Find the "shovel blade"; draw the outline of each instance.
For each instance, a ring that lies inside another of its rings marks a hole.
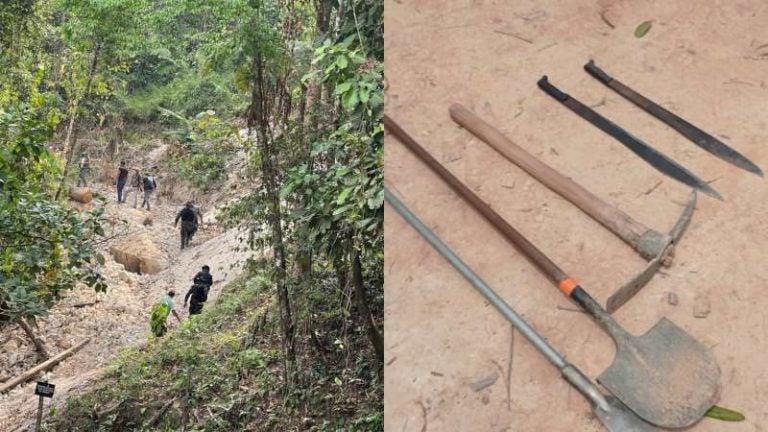
[[[624,405],[621,401],[614,397],[610,396],[604,396],[608,404],[607,410],[597,406],[594,407],[594,413],[606,428],[610,432],[660,432],[660,429],[644,421],[636,414]]]
[[[628,335],[615,338],[617,346],[617,355],[610,367],[599,376],[598,381],[635,413],[648,422],[664,428],[680,428],[689,426],[701,419],[708,409],[718,401],[720,369],[711,351],[665,317],[645,334],[639,337]]]

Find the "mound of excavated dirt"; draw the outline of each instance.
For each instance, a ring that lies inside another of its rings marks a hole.
[[[129,236],[110,246],[109,251],[117,263],[123,264],[126,270],[140,274],[155,274],[167,267],[167,263],[161,251],[153,241],[147,232],[141,232]]]

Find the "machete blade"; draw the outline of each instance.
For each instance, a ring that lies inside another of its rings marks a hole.
[[[547,76],[543,76],[538,83],[539,87],[580,116],[619,141],[634,153],[662,173],[719,200],[723,200],[722,196],[707,183],[670,158],[659,152],[638,138],[630,134],[620,127],[572,97],[558,89],[548,82]]]
[[[643,96],[619,81],[611,77],[599,68],[590,60],[584,67],[588,73],[628,100],[673,128],[701,148],[721,159],[747,171],[763,177],[763,172],[758,166],[740,153],[716,138]]]

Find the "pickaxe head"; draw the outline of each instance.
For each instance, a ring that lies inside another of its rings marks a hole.
[[[615,292],[607,299],[606,310],[611,314],[628,301],[649,281],[662,265],[666,265],[668,260],[671,256],[675,245],[682,236],[690,221],[696,205],[696,191],[693,190],[687,205],[670,233],[665,235],[650,229],[644,233],[634,247],[645,259],[649,260],[644,270]]]

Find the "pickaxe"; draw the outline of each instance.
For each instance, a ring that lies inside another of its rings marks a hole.
[[[619,209],[607,203],[567,177],[539,160],[511,141],[495,128],[458,103],[450,107],[450,113],[453,120],[488,144],[503,156],[515,164],[549,188],[571,202],[623,240],[637,251],[648,263],[644,270],[613,293],[607,300],[606,309],[611,314],[635,295],[653,276],[661,265],[670,265],[674,247],[683,234],[689,223],[696,205],[696,190],[692,192],[688,203],[673,229],[667,235],[648,228]]]

